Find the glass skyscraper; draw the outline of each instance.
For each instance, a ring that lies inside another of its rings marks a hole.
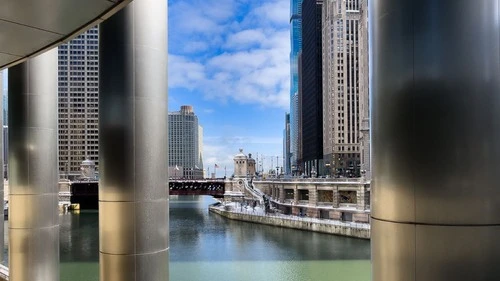
[[[301,8],[303,0],[291,0],[290,7],[290,23],[291,25],[290,32],[291,45],[290,60],[290,131],[291,139],[290,144],[291,158],[290,160],[293,172],[297,171],[298,165],[297,161],[299,148],[299,115],[297,102],[295,101],[299,90],[298,60],[298,56],[302,48],[301,23],[301,15],[302,13]]]

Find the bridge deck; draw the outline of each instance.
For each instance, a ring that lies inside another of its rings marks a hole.
[[[221,180],[203,180],[199,181],[193,180],[169,180],[169,195],[208,195],[219,198],[224,196],[225,191],[225,183]],[[70,188],[71,194],[71,198],[70,200],[72,204],[76,203],[80,204],[80,209],[98,209],[98,193],[99,195],[98,181],[80,181],[76,182],[72,182]]]

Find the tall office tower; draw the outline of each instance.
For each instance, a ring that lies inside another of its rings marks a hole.
[[[198,126],[198,165],[195,165],[198,167],[194,167],[198,170],[199,170],[203,171],[201,172],[202,178],[206,178],[205,177],[203,170],[203,127],[199,125]]]
[[[3,147],[2,155],[4,172],[3,178],[8,178],[8,106],[7,83],[7,70],[3,70],[5,71],[0,71],[0,90],[2,94],[3,104]]]
[[[283,162],[284,172],[286,175],[290,175],[291,173],[290,142],[290,115],[289,113],[285,113],[285,128],[283,131]]]
[[[363,34],[359,40],[360,60],[359,70],[361,74],[359,86],[361,95],[360,96],[360,171],[361,175],[367,180],[371,180],[371,153],[370,146],[371,148],[370,127],[370,116],[369,89],[369,45],[368,43],[370,34],[368,30],[368,0],[362,0],[360,12],[361,13],[360,34]]]
[[[8,104],[7,85],[7,76],[8,70],[3,70],[5,71],[0,71],[0,80],[3,80],[3,87],[0,87],[0,91],[2,92],[3,106],[2,113],[3,111],[3,126],[7,126],[8,124]],[[0,86],[2,83],[2,81],[0,81]]]
[[[93,27],[86,32],[76,37],[68,43],[58,46],[58,128],[59,172],[60,176],[74,178],[80,175],[80,165],[84,159],[93,160],[97,170],[99,165],[98,150],[98,94],[99,44],[99,36],[98,27]]]
[[[3,152],[2,150],[3,156],[2,154],[3,160],[3,168],[4,173],[3,178],[8,178],[8,153],[9,149],[8,140],[8,127],[9,126],[5,125],[3,127]]]
[[[325,0],[323,8],[323,26],[322,30],[323,42],[323,142],[325,166],[330,167],[331,175],[360,176],[360,154],[361,148],[360,141],[361,121],[368,119],[368,60],[367,39],[368,33],[366,28],[367,18],[367,1],[361,0]],[[365,142],[370,141],[366,137]]]
[[[302,158],[303,160],[303,152],[302,139],[303,141],[302,132],[303,132],[302,127],[303,122],[302,121],[302,98],[303,90],[302,92],[303,87],[302,78],[303,78],[302,71],[303,70],[302,63],[302,51],[300,51],[298,57],[298,93],[293,97],[297,99],[293,102],[296,106],[297,118],[296,123],[297,121],[297,130],[298,128],[296,147],[297,145],[296,158],[296,164],[295,175],[299,175],[303,174],[304,170],[303,163]]]
[[[305,175],[322,175],[324,168],[323,161],[323,139],[322,120],[323,118],[322,97],[322,32],[321,28],[322,22],[322,10],[323,0],[304,0],[302,4],[302,37],[303,41],[301,57],[301,125],[302,136],[301,140],[302,146],[302,161]]]
[[[290,0],[290,22],[291,26],[290,31],[291,48],[290,57],[290,123],[291,125],[290,130],[291,140],[290,144],[292,173],[297,173],[299,165],[297,164],[299,145],[298,147],[299,135],[299,126],[298,95],[298,58],[302,45],[301,22],[301,18],[302,0]]]
[[[201,126],[198,123],[198,118],[193,111],[192,106],[181,106],[180,111],[172,112],[168,113],[169,134],[168,138],[169,150],[169,169],[171,177],[181,177],[189,179],[203,179],[203,163],[200,149],[202,144],[202,136],[199,135],[203,133]],[[179,171],[179,175],[175,174]]]

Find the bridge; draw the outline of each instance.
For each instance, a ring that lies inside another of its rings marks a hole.
[[[225,192],[225,181],[222,179],[196,180],[184,180],[177,179],[173,180],[169,180],[169,195],[209,195],[218,198],[222,198]],[[76,181],[71,183],[70,188],[70,202],[73,204],[79,204],[81,209],[98,209],[99,184],[98,181]]]
[[[216,180],[169,180],[169,195],[210,195],[217,198],[222,198],[224,194],[225,190],[225,184],[224,180],[220,180],[214,179]]]

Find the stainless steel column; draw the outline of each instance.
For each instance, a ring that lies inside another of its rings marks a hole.
[[[161,281],[168,280],[168,187],[167,92],[167,8],[166,1],[154,0],[135,0],[125,8],[100,25],[100,90],[99,105],[100,171],[99,208],[100,254],[100,281]]]
[[[2,151],[0,154],[0,208],[3,212],[4,206],[4,157],[3,153],[4,149],[3,144],[4,144],[3,137],[4,135],[2,126],[2,132],[0,135],[0,151]],[[0,214],[0,261],[3,261],[4,255],[3,256],[4,244],[4,216]],[[0,99],[0,109],[4,110],[3,109],[3,71],[0,71],[0,92],[2,95],[2,99]],[[3,111],[0,115],[0,124],[4,125],[3,115]]]
[[[500,171],[500,8],[499,0],[407,0],[371,0],[371,42],[373,110],[373,156],[372,251],[373,281],[500,280],[500,241],[500,184],[498,175]]]
[[[57,49],[54,49],[9,69],[8,77],[9,107],[9,248],[9,281],[34,281],[59,280],[59,224],[58,201],[57,105]]]

